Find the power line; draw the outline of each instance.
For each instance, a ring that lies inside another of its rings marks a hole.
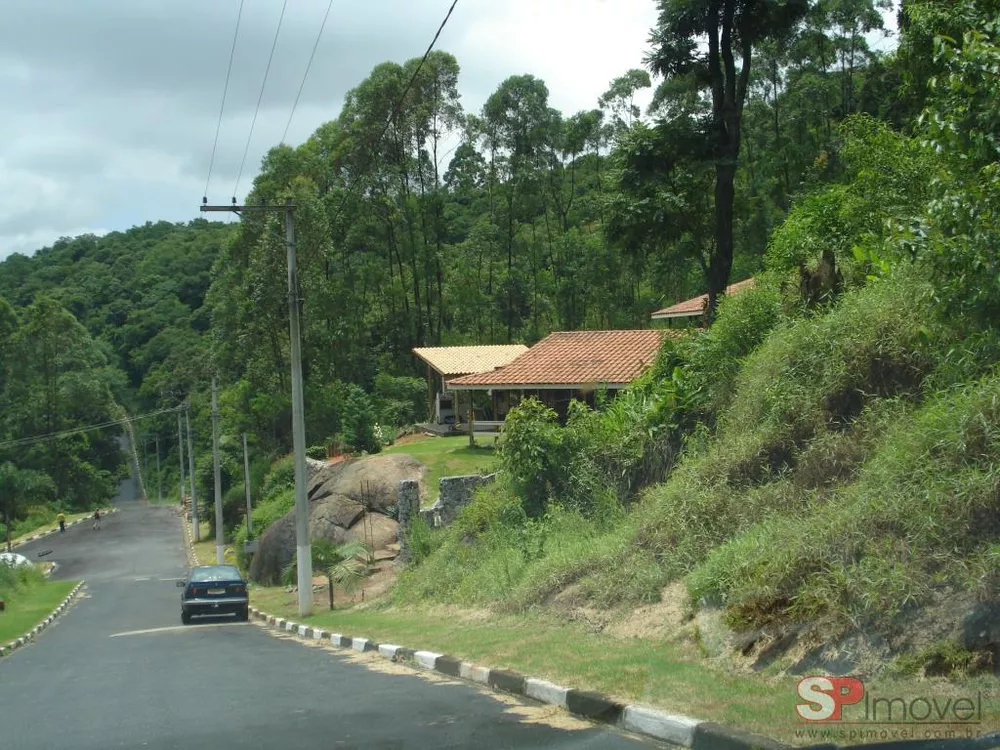
[[[310,70],[317,50],[333,5],[333,0],[329,0],[327,8],[308,61],[303,78],[301,82],[280,142],[283,143],[286,137]]]
[[[47,434],[12,440],[0,443],[0,449],[30,444],[69,436],[122,424],[132,423],[145,419],[182,410],[184,406],[178,406],[112,421],[75,428]]]
[[[228,89],[234,58],[235,51],[244,2],[244,0],[240,0],[236,24],[227,70],[217,126],[215,134],[206,184],[204,194],[206,203],[214,163]]]
[[[387,132],[392,122],[398,114],[422,67],[428,58],[445,26],[450,18],[458,0],[453,1],[444,19],[440,25],[431,42],[413,73],[402,94],[398,100],[383,129],[373,145],[372,150],[377,149],[382,139]]]
[[[256,121],[263,97],[276,46],[288,0],[284,0],[272,44],[258,100],[253,117],[251,122],[251,126],[233,193],[234,202],[238,192],[238,188],[249,150]]]
[[[394,106],[382,130],[372,146],[368,162],[356,174],[352,184],[347,191],[349,197],[355,192],[361,181],[362,176],[375,158],[378,147],[401,108],[406,97],[449,20],[459,0],[453,0],[449,9],[423,56],[411,76],[402,94]],[[339,220],[347,202],[346,198],[342,202],[333,223]]]

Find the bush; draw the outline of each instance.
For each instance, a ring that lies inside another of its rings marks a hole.
[[[307,457],[317,460],[325,460],[328,456],[328,451],[326,446],[322,445],[314,445],[308,447],[306,450]]]
[[[394,377],[385,373],[380,373],[375,377],[374,394],[379,423],[400,427],[424,421],[427,417],[427,384],[424,379],[409,377]]]
[[[294,456],[290,455],[280,459],[273,464],[264,479],[261,492],[261,501],[268,501],[287,490],[294,488],[294,475],[295,469]]]
[[[538,516],[544,513],[549,497],[562,493],[566,488],[568,473],[568,464],[563,430],[559,427],[557,413],[532,397],[523,401],[510,411],[506,419],[500,443],[500,462],[502,469],[510,478],[514,492],[520,499],[525,512],[530,516]]]
[[[345,443],[354,451],[359,452],[377,453],[382,448],[375,436],[374,430],[376,422],[375,408],[369,396],[360,387],[351,384],[344,404],[342,417],[343,425],[343,435]]]

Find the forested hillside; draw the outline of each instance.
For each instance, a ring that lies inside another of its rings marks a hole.
[[[997,172],[1000,123],[990,102],[1000,93],[994,71],[1000,61],[996,3],[913,3],[898,59],[909,61],[900,96],[924,91],[924,114],[902,131],[891,121],[858,114],[833,127],[839,173],[794,197],[788,218],[773,231],[754,289],[723,300],[714,325],[668,347],[652,372],[600,413],[577,405],[564,427],[538,401],[526,401],[507,417],[499,485],[477,499],[449,530],[421,537],[420,564],[402,579],[397,600],[411,604],[429,600],[521,611],[545,605],[586,614],[600,608],[660,605],[670,636],[696,643],[706,657],[732,656],[744,668],[867,674],[891,667],[895,673],[929,675],[995,672],[1000,654],[1000,507],[998,503],[1000,360]]]
[[[965,19],[943,13],[948,3],[912,3],[900,19],[906,34],[895,54],[870,50],[888,3],[879,1],[788,3],[788,13],[769,16],[730,44],[748,45],[741,67],[712,70],[683,39],[696,36],[663,0],[644,69],[622,71],[588,111],[562,113],[550,106],[547,85],[529,73],[514,71],[476,112],[463,107],[460,61],[446,52],[434,51],[426,61],[384,62],[347,94],[340,114],[298,147],[279,145],[268,153],[247,202],[294,200],[302,303],[308,443],[320,445],[340,436],[352,448],[378,449],[372,426],[392,429],[421,419],[425,401],[410,350],[415,345],[536,341],[554,329],[646,327],[653,309],[708,290],[713,308],[726,284],[763,271],[766,257],[782,255],[787,284],[812,290],[808,301],[820,302],[843,288],[824,283],[831,263],[858,251],[851,203],[887,188],[883,181],[865,186],[885,165],[858,166],[869,139],[916,133],[932,76],[942,68],[932,46],[935,32],[965,28]],[[106,373],[106,406],[143,414],[191,402],[202,496],[210,490],[208,391],[212,375],[218,376],[223,424],[223,485],[232,498],[242,492],[238,434],[246,431],[259,462],[291,448],[285,237],[278,218],[253,213],[237,222],[149,223],[125,232],[63,240],[28,257],[15,255],[0,264],[0,290],[24,325],[32,315],[75,317],[80,338],[105,358],[86,377]],[[139,440],[161,437],[165,486],[176,487],[176,416],[170,413],[137,424]],[[82,423],[68,411],[49,406],[44,416],[6,425],[7,435],[20,438]],[[916,206],[928,196],[903,191],[904,173],[884,198]],[[76,451],[61,440],[50,444],[49,472]],[[882,214],[866,214],[865,232],[881,232]],[[646,88],[653,97],[649,110],[639,110],[635,98]],[[59,364],[59,378],[78,365]],[[12,348],[7,370],[20,361]]]

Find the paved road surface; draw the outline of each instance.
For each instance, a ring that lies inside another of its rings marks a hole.
[[[436,684],[417,674],[374,672],[337,654],[272,636],[253,623],[179,627],[179,593],[173,581],[186,572],[180,521],[170,509],[135,502],[132,482],[125,482],[116,501],[120,512],[104,519],[101,531],[84,524],[18,549],[29,558],[48,548],[60,567],[56,577],[88,580],[87,595],[33,644],[0,661],[0,746],[5,750],[108,750],[112,748],[219,750],[229,748],[579,748],[611,750],[660,746],[570,719],[576,730],[530,720],[529,702],[502,701],[467,684]]]

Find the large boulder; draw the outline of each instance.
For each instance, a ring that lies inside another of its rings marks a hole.
[[[422,483],[426,472],[426,465],[404,454],[380,455],[344,461],[317,470],[311,477],[307,486],[307,496],[310,502],[310,541],[324,539],[339,544],[353,538],[372,545],[373,551],[384,550],[397,541],[399,524],[385,513],[395,502],[395,488],[400,480],[409,479]],[[293,509],[261,534],[258,549],[250,564],[250,577],[256,582],[273,585],[280,582],[282,573],[295,557],[295,513]]]
[[[364,503],[371,509],[382,511],[395,503],[395,489],[399,481],[405,479],[414,479],[422,484],[426,471],[426,466],[410,456],[403,454],[378,454],[367,458],[348,460],[330,465],[313,475],[307,487],[307,495],[311,501],[321,501],[331,496],[342,495]]]

